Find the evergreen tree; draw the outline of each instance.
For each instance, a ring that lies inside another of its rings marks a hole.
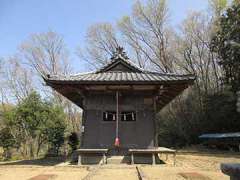
[[[217,31],[212,40],[212,50],[217,53],[220,59],[220,63],[225,73],[225,77],[224,78],[227,84],[229,84],[235,93],[238,89],[239,91],[240,83],[240,3],[236,1],[235,1],[232,6],[233,7],[228,8],[226,12],[224,13],[220,19],[219,26],[218,30]]]

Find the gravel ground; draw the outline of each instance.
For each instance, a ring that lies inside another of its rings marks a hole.
[[[120,165],[88,166],[80,166],[69,165],[66,163],[50,163],[46,163],[46,160],[41,163],[43,161],[38,161],[23,161],[8,163],[0,163],[0,180],[52,180],[50,179],[59,180],[81,180],[79,179],[88,180],[138,180],[138,173],[136,166],[128,165]],[[219,166],[221,162],[228,163],[226,162],[240,163],[240,155],[210,154],[202,154],[194,153],[192,154],[188,153],[186,154],[181,154],[177,155],[177,163],[175,167],[172,164],[172,160],[170,156],[164,165],[137,165],[141,175],[146,179],[155,180],[182,180],[187,179],[186,177],[184,178],[182,174],[192,175],[200,175],[199,180],[227,180],[230,178],[221,173]],[[162,161],[166,158],[162,156]],[[194,178],[187,178],[189,179],[198,179],[194,177]]]

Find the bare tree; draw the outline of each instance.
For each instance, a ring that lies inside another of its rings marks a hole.
[[[86,35],[86,46],[84,49],[78,48],[77,53],[79,57],[85,61],[94,68],[96,68],[105,64],[109,61],[109,56],[110,58],[113,54],[115,50],[119,45],[119,43],[114,29],[112,25],[108,23],[100,23],[90,26],[89,28]]]
[[[214,19],[218,19],[221,15],[227,6],[228,0],[209,0],[209,4],[210,12],[211,12]]]
[[[20,52],[25,59],[26,63],[31,66],[38,75],[45,76],[48,74],[54,75],[58,74],[63,75],[69,74],[72,70],[70,64],[67,48],[66,47],[63,38],[55,32],[50,31],[45,33],[40,33],[31,35],[29,39],[22,43],[20,47]],[[50,91],[51,92],[53,92],[54,97],[58,99],[59,102],[63,101],[63,97],[54,91]],[[50,88],[46,88],[42,87],[42,90],[46,92],[44,93],[48,96]],[[42,83],[42,78],[40,78],[39,81],[39,85],[40,87],[43,82]]]
[[[2,84],[0,87],[0,101],[2,106],[4,107],[5,98],[4,91],[3,83]],[[3,65],[3,60],[4,59],[0,58],[0,80],[1,82],[4,82],[4,71],[3,68],[4,70]]]
[[[62,37],[56,33],[51,31],[44,33],[34,34],[25,42],[21,45],[20,49],[22,53],[30,65],[38,72],[42,75],[51,74],[65,74],[69,73],[71,69],[70,66],[69,62],[68,53]]]
[[[12,102],[17,101],[15,102],[19,102],[21,101],[29,95],[34,88],[33,78],[31,69],[29,69],[23,66],[21,59],[17,56],[14,56],[4,60],[5,65],[4,66],[4,71],[2,72],[3,76],[4,86],[2,86],[1,91],[5,94],[5,98],[10,97],[12,98]]]
[[[172,32],[167,23],[168,17],[168,10],[165,0],[149,0],[145,5],[139,1],[136,2],[133,7],[133,11],[131,16],[124,16],[119,22],[115,32],[113,25],[106,23],[100,23],[92,25],[88,30],[86,37],[87,46],[83,49],[79,48],[77,52],[80,58],[87,62],[91,67],[96,68],[105,64],[109,61],[109,57],[111,57],[118,46],[123,44],[127,47],[127,51],[131,53],[130,59],[136,62],[139,66],[144,68],[151,67],[158,71],[166,72],[170,72],[174,71],[173,62],[174,55],[172,53],[171,43],[172,43]]]
[[[177,64],[187,71],[195,74],[198,78],[196,81],[199,90],[206,95],[213,92],[217,92],[221,90],[220,85],[221,70],[218,64],[218,60],[215,54],[211,52],[210,46],[211,40],[211,36],[213,28],[213,24],[210,18],[201,13],[192,13],[183,23],[181,31],[183,36],[179,37],[182,43],[177,43],[179,44],[178,53],[179,51],[180,58]]]
[[[164,72],[173,72],[172,57],[170,51],[170,34],[171,32],[167,25],[168,15],[168,9],[165,0],[149,0],[145,5],[139,1],[136,2],[133,7],[133,12],[131,16],[124,16],[118,24],[120,30],[128,45],[132,48],[135,53],[140,66],[144,66],[147,61],[149,61],[161,71]]]
[[[55,32],[50,31],[45,33],[34,34],[26,41],[21,45],[20,50],[21,53],[31,67],[42,76],[46,76],[47,74],[56,75],[66,75],[71,73],[72,71],[69,58],[67,49],[64,42],[63,38]],[[37,87],[41,87],[41,92],[45,92],[46,96],[53,95],[55,102],[63,107],[67,115],[68,127],[74,127],[70,129],[75,129],[79,125],[78,121],[71,120],[75,118],[81,119],[76,115],[80,110],[75,105],[60,94],[50,89],[43,86],[42,77]]]

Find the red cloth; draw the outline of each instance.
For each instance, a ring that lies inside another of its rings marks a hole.
[[[116,138],[115,140],[115,144],[113,144],[117,147],[121,146],[120,145],[120,141],[119,138]]]

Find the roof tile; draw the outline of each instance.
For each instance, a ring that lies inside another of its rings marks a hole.
[[[100,82],[113,82],[118,81],[139,82],[137,81],[146,82],[155,82],[174,81],[193,80],[195,79],[195,77],[191,75],[183,75],[165,74],[149,72],[141,72],[143,73],[135,72],[104,72],[102,73],[96,73],[80,74],[73,76],[53,76],[48,79],[48,80],[55,81],[70,81],[83,82],[87,81]]]

